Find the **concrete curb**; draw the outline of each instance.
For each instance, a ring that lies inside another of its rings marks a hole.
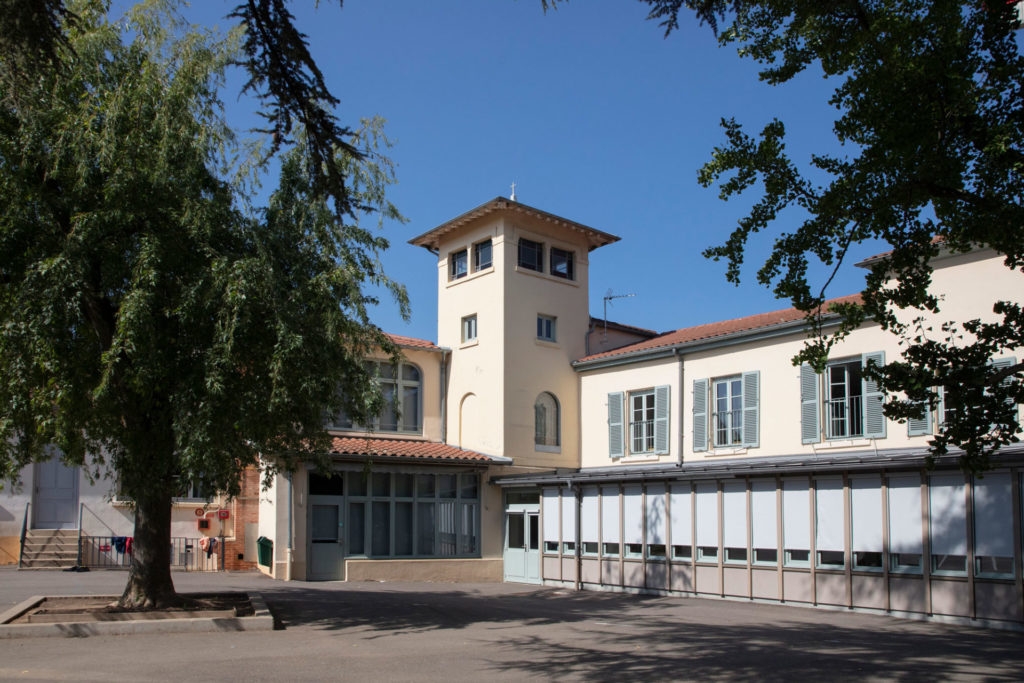
[[[247,592],[254,611],[253,615],[241,617],[193,618],[179,618],[152,620],[98,622],[74,622],[47,624],[10,624],[6,623],[34,607],[48,597],[83,597],[79,596],[33,596],[0,615],[0,640],[19,638],[46,637],[82,637],[108,635],[124,635],[162,633],[230,632],[237,631],[268,631],[274,629],[274,620],[261,594],[253,592]],[[118,596],[109,596],[112,601]]]

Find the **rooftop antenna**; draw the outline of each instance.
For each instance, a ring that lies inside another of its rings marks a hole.
[[[610,302],[615,299],[636,297],[635,293],[620,294],[616,295],[610,288],[603,298],[604,313],[603,330],[603,341],[607,341],[607,322],[608,318],[607,313],[607,309]]]
[[[514,182],[511,185],[511,191],[510,200],[513,201],[517,201],[516,193],[515,190],[516,186],[516,182],[512,181]]]

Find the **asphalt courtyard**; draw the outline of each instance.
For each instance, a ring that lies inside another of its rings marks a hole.
[[[1021,680],[1024,676],[1024,634],[901,620],[881,616],[729,601],[656,597],[572,591],[513,584],[312,583],[276,581],[255,573],[179,574],[174,575],[178,591],[247,590],[260,591],[283,629],[272,631],[0,640],[0,680],[177,680],[433,680],[456,681],[548,679],[630,680],[812,680],[821,679],[936,680]],[[81,573],[23,571],[0,566],[0,612],[32,595],[120,593],[127,574],[113,571]]]

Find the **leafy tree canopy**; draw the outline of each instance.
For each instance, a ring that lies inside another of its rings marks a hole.
[[[253,210],[240,184],[226,180],[237,148],[217,95],[224,69],[237,58],[245,39],[239,30],[222,39],[185,28],[168,2],[144,3],[115,25],[108,20],[103,2],[68,3],[75,20],[60,24],[66,51],[58,66],[25,79],[17,62],[0,61],[0,218],[0,479],[12,479],[27,462],[48,457],[51,446],[59,448],[68,462],[89,467],[94,477],[111,467],[136,506],[135,552],[124,604],[162,604],[175,600],[169,569],[170,502],[184,481],[200,479],[215,489],[236,493],[242,468],[255,465],[274,471],[325,452],[324,411],[344,409],[364,420],[380,407],[380,396],[362,361],[371,348],[398,351],[369,320],[370,286],[388,289],[406,310],[405,290],[383,275],[377,255],[388,244],[365,219],[403,219],[384,194],[394,178],[379,120],[368,121],[331,152],[352,201],[344,213],[321,188],[315,147],[301,128],[282,157],[279,184],[265,208]],[[18,80],[17,97],[8,87]]]
[[[1024,362],[997,368],[990,361],[1024,346],[1024,312],[1019,291],[1004,293],[1012,300],[996,303],[991,321],[957,320],[941,324],[941,302],[929,290],[933,260],[943,249],[954,253],[987,248],[1003,256],[1006,269],[1024,270],[1024,57],[1019,46],[1020,10],[1013,2],[959,2],[951,0],[641,0],[670,35],[689,12],[715,29],[721,43],[764,65],[759,78],[776,86],[813,67],[837,84],[830,101],[839,114],[833,129],[842,154],[818,154],[803,162],[786,154],[784,123],[775,119],[754,136],[733,119],[723,120],[726,141],[699,172],[702,185],[718,184],[723,200],[760,186],[761,196],[723,244],[705,251],[707,257],[726,260],[728,280],[738,283],[748,240],[762,230],[776,233],[771,253],[756,274],[758,281],[806,312],[817,334],[796,359],[822,368],[833,345],[868,318],[900,337],[906,355],[875,373],[889,393],[886,414],[902,419],[921,414],[922,405],[936,406],[938,388],[945,386],[947,406],[958,408],[930,443],[933,455],[960,447],[963,467],[978,472],[990,465],[990,456],[1002,446],[1020,440],[1017,403],[1024,402]],[[861,303],[840,307],[843,325],[829,337],[820,333],[827,284],[815,283],[808,270],[816,261],[836,270],[847,263],[851,247],[866,240],[883,240],[892,250],[872,264]],[[922,314],[940,322],[929,327]]]

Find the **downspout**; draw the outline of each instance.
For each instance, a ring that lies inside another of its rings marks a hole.
[[[575,536],[576,540],[575,547],[575,563],[576,567],[575,576],[575,591],[582,591],[582,579],[581,577],[582,565],[581,514],[582,510],[582,486],[577,482],[572,485],[575,493],[576,503],[575,528]]]
[[[679,368],[679,387],[680,385],[679,410],[678,428],[679,436],[679,447],[677,465],[682,469],[684,458],[685,442],[684,417],[685,413],[684,408],[683,397],[685,394],[683,355],[678,347],[673,349],[673,353],[678,360]]]
[[[288,503],[287,507],[288,511],[286,564],[285,581],[291,581],[293,556],[293,489],[292,472],[287,472],[288,488]]]
[[[441,425],[441,442],[447,444],[447,361],[448,355],[452,351],[449,349],[443,349],[442,354],[440,370],[440,403]]]

